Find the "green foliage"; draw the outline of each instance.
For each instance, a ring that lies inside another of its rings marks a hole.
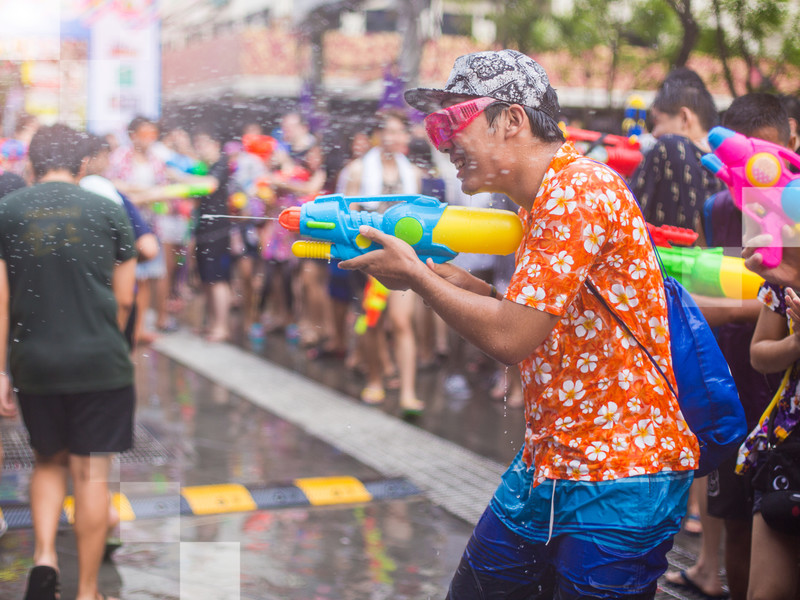
[[[539,24],[550,17],[549,2],[545,0],[511,0],[507,2],[500,0],[497,4],[497,11],[494,17],[497,28],[498,42],[507,47],[515,47],[525,54],[541,49],[537,43],[537,39],[542,35],[541,28],[548,26]],[[544,36],[549,39],[549,35]]]

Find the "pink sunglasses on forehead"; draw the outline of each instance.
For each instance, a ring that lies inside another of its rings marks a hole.
[[[424,119],[425,129],[430,140],[436,149],[440,150],[442,145],[451,139],[468,125],[490,105],[499,100],[487,97],[481,97],[456,104],[430,114]]]

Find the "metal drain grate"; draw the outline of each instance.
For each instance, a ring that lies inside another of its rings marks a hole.
[[[132,449],[119,455],[120,464],[126,465],[146,465],[161,466],[174,459],[174,455],[163,446],[145,426],[137,423],[134,427],[134,445]],[[3,471],[28,471],[33,469],[34,461],[34,455],[28,443],[28,436],[23,424],[15,423],[0,428],[0,432],[4,454]]]

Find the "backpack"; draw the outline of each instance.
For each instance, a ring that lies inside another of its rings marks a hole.
[[[703,478],[736,452],[747,433],[744,411],[729,368],[708,324],[691,296],[676,279],[666,276],[663,281],[667,301],[671,352],[677,387],[677,393],[660,367],[648,350],[633,334],[625,323],[614,311],[588,279],[587,285],[592,293],[596,296],[628,334],[633,337],[663,377],[671,391],[677,398],[680,409],[690,429],[697,437],[700,447],[700,458],[694,476]]]

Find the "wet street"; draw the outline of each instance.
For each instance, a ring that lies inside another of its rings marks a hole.
[[[436,367],[419,371],[418,393],[426,402],[425,413],[411,422],[401,419],[395,391],[389,393],[383,407],[367,406],[356,400],[364,379],[334,358],[311,360],[306,351],[281,335],[271,335],[254,349],[248,344],[210,344],[185,330],[159,338],[157,343],[136,353],[138,406],[135,449],[120,456],[114,478],[121,517],[121,546],[101,570],[101,591],[125,599],[222,599],[357,600],[442,598],[473,526],[491,496],[505,465],[518,450],[522,432],[522,410],[488,398],[495,366],[443,356]],[[0,540],[0,600],[21,599],[34,545],[26,497],[32,459],[20,421],[6,420],[1,423],[5,458],[0,488],[0,506],[11,528]],[[68,526],[71,505],[67,500],[59,543],[62,573],[62,599],[75,597],[75,541]],[[679,533],[669,561],[679,569],[692,564],[698,540]],[[658,598],[692,598],[664,585]]]

